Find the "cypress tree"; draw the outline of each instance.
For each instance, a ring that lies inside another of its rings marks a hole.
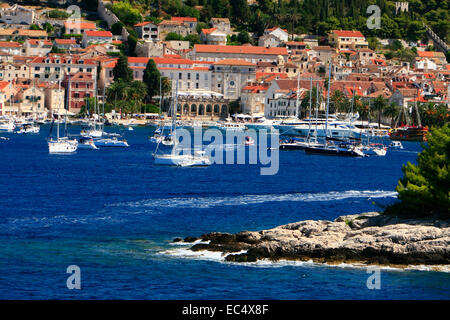
[[[118,60],[113,70],[114,81],[118,81],[121,80],[125,82],[131,82],[133,79],[133,74],[132,70],[128,67],[128,59],[125,55],[121,55]]]
[[[143,75],[143,81],[147,86],[147,94],[150,99],[150,100],[159,93],[160,85],[160,81],[161,75],[153,59],[150,59],[147,64],[146,68]]]

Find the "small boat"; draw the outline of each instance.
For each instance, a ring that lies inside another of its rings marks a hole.
[[[130,126],[126,128],[128,129],[126,130],[130,131],[134,131],[133,127]]]
[[[7,137],[0,136],[0,140],[7,141],[11,139]]]
[[[212,164],[210,159],[206,154],[205,156],[205,151],[195,151],[194,154],[184,154],[180,155],[168,154],[158,154],[154,153],[153,155],[154,159],[154,163],[158,165],[166,165],[187,167],[198,166],[208,166]]]
[[[389,148],[400,150],[404,149],[403,148],[403,146],[401,142],[399,141],[392,141],[389,146]]]
[[[152,136],[149,138],[152,143],[160,143],[162,140],[162,130],[161,128],[157,128],[154,133],[153,136]]]
[[[85,128],[80,132],[81,136],[88,137],[97,138],[101,138],[103,135],[103,131],[95,128]]]
[[[364,157],[366,156],[360,147],[356,146],[352,144],[343,142],[338,144],[331,144],[331,145],[327,143],[320,146],[309,146],[303,147],[306,153],[314,154],[333,155],[339,156],[358,157]]]
[[[253,146],[255,144],[255,140],[251,137],[249,136],[245,136],[244,141],[244,145],[247,146]]]
[[[120,140],[115,137],[111,138],[106,138],[98,139],[94,140],[95,146],[98,147],[129,147],[129,145],[127,141],[125,140]]]
[[[19,134],[37,134],[40,132],[40,128],[39,126],[34,124],[35,123],[29,123],[22,125],[22,127],[16,132]]]
[[[367,155],[384,156],[387,154],[387,149],[383,144],[375,143],[374,144],[370,144],[362,147],[362,151]]]
[[[279,149],[282,150],[304,150],[305,147],[314,146],[321,146],[321,144],[317,142],[305,140],[303,140],[296,138],[291,138],[287,140],[280,140],[279,145]]]
[[[221,122],[216,126],[221,130],[227,132],[240,132],[245,130],[246,128],[246,126],[244,124],[232,122]]]
[[[79,148],[88,149],[98,149],[98,148],[95,144],[93,138],[80,136],[82,137],[77,138]]]
[[[2,119],[1,121],[0,119],[0,131],[6,131],[11,132],[15,129],[15,125],[13,121],[11,120],[6,119]]]
[[[52,154],[60,154],[73,153],[77,150],[78,146],[78,142],[75,140],[68,139],[67,137],[60,137],[62,138],[58,138],[55,140],[51,139],[48,141],[49,153]]]

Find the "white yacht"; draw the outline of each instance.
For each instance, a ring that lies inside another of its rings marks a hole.
[[[54,122],[50,129],[49,137],[48,141],[49,153],[52,154],[68,154],[73,153],[77,150],[78,146],[78,141],[75,139],[70,139],[66,136],[64,137],[60,137],[59,128],[59,120],[57,123],[57,136],[55,140],[51,136]],[[65,120],[66,130],[67,128],[67,114]],[[59,99],[59,105],[61,105],[61,101]],[[70,76],[69,78],[69,87],[70,85]],[[59,90],[60,88],[60,80],[59,82]]]
[[[217,128],[226,132],[240,132],[245,130],[246,128],[246,126],[245,125],[241,123],[229,122],[220,122],[217,124]]]
[[[19,134],[38,134],[40,131],[40,127],[37,125],[33,123],[29,123],[22,125],[20,129],[16,132]]]
[[[10,119],[0,119],[0,131],[6,131],[11,132],[15,129],[15,125],[13,121]]]
[[[59,138],[55,139],[57,140],[50,139],[48,142],[49,149],[49,153],[54,154],[60,154],[73,153],[77,150],[78,146],[78,144],[77,140],[71,140],[66,137],[63,137]]]
[[[210,159],[204,151],[200,150],[196,151],[192,154],[178,154],[174,152],[177,144],[176,131],[177,122],[176,119],[176,111],[175,107],[178,103],[178,80],[176,83],[175,98],[171,108],[172,112],[172,121],[171,134],[167,136],[163,135],[164,128],[162,126],[161,131],[161,135],[163,138],[159,141],[153,154],[154,162],[157,165],[181,166],[185,167],[200,166],[208,166],[212,164]],[[158,150],[161,143],[165,145],[173,146],[170,153],[158,153]]]
[[[172,154],[158,154],[154,153],[153,155],[155,164],[160,165],[183,166],[183,167],[188,166],[208,166],[212,164],[210,157],[206,156],[204,151],[195,151],[193,155],[191,154],[174,155]]]
[[[279,130],[281,135],[301,136],[316,135],[319,137],[327,137],[340,138],[340,139],[352,137],[358,138],[367,136],[367,132],[363,129],[359,129],[347,121],[342,121],[335,119],[329,119],[328,121],[327,134],[325,131],[326,125],[326,119],[320,118],[317,119],[312,118],[289,122],[282,122],[274,126],[274,128]],[[317,135],[315,132],[317,129]]]

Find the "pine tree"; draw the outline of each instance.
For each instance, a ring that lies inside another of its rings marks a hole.
[[[433,129],[428,136],[428,143],[418,157],[418,164],[416,165],[409,163],[402,168],[404,175],[399,181],[396,189],[398,193],[398,199],[402,202],[389,206],[384,213],[411,216],[423,217],[435,215],[446,219],[450,218],[450,177],[448,167],[450,151],[450,127],[448,122],[441,129]]]

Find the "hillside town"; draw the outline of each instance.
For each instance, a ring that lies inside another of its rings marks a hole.
[[[349,112],[348,107],[341,106],[355,97],[362,105],[381,97],[386,101],[386,105],[395,105],[398,109],[409,110],[418,103],[449,107],[450,91],[450,66],[443,51],[439,51],[434,38],[429,36],[429,41],[412,43],[399,39],[378,39],[381,50],[373,50],[364,35],[359,30],[331,30],[327,39],[319,39],[313,35],[294,35],[276,25],[266,29],[263,35],[244,44],[229,43],[238,35],[232,27],[228,18],[211,18],[208,28],[198,28],[198,19],[191,17],[170,17],[159,22],[143,21],[132,25],[132,35],[124,25],[110,9],[110,3],[99,0],[97,11],[98,21],[87,20],[85,16],[61,9],[24,5],[2,2],[0,9],[0,115],[19,116],[37,115],[41,118],[50,118],[66,109],[69,115],[75,116],[85,111],[88,98],[108,99],[103,96],[114,81],[114,69],[120,56],[127,55],[128,66],[132,72],[132,80],[142,81],[148,62],[153,59],[162,79],[178,80],[179,116],[184,119],[215,120],[226,118],[233,114],[241,114],[250,118],[257,116],[269,119],[305,116],[303,101],[312,87],[319,88],[321,98],[320,110],[324,111],[328,68],[331,62],[331,104],[335,111]],[[413,49],[414,57],[388,58],[389,50],[382,50],[394,46]],[[133,52],[125,52],[133,33],[138,36]],[[160,104],[159,90],[152,101],[156,105]],[[382,121],[388,124],[393,119],[383,114]],[[190,35],[199,40],[192,43]],[[167,112],[164,103],[160,111]]]

